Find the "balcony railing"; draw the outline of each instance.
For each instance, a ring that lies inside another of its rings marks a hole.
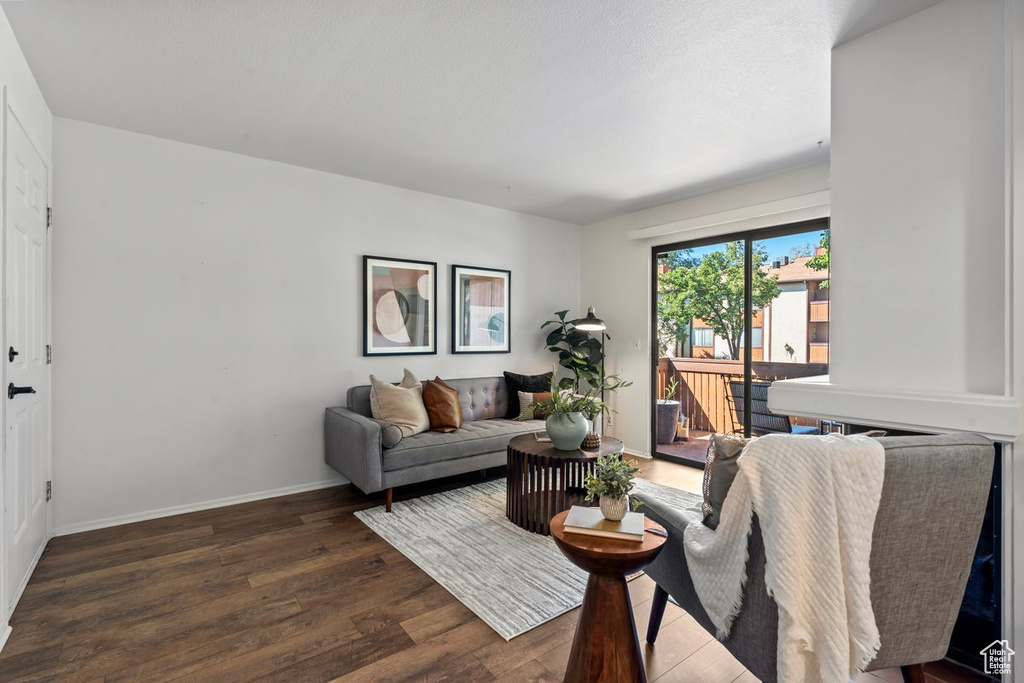
[[[809,342],[809,354],[808,359],[810,363],[819,363],[827,365],[829,360],[829,346],[827,342]]]
[[[658,398],[663,397],[670,377],[674,375],[679,383],[678,397],[682,402],[682,414],[686,416],[691,429],[721,433],[732,433],[742,428],[735,413],[729,382],[743,380],[743,361],[682,358],[662,358],[659,362],[657,382]],[[828,374],[828,365],[824,363],[787,363],[754,361],[752,365],[754,380],[765,381],[823,375]],[[797,421],[796,424],[817,424],[813,422]]]
[[[809,304],[809,322],[828,322],[830,314],[830,301],[811,301]]]

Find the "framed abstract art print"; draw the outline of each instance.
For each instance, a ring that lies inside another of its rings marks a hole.
[[[436,263],[393,258],[363,256],[363,356],[393,355],[436,354],[437,327],[436,293]]]
[[[510,334],[511,271],[459,265],[452,265],[452,353],[511,353]]]

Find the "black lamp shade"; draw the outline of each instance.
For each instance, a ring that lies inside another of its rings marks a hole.
[[[601,319],[596,317],[594,307],[590,306],[587,315],[583,318],[578,319],[573,322],[575,328],[586,331],[601,331],[606,329],[606,323]]]

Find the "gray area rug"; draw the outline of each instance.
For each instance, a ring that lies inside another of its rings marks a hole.
[[[383,506],[356,512],[357,517],[440,584],[505,639],[509,640],[581,605],[588,575],[570,563],[557,548],[551,538],[526,531],[509,522],[505,515],[505,480],[497,480],[393,504],[393,513],[386,513]],[[634,490],[684,509],[700,503],[697,495],[638,479]]]

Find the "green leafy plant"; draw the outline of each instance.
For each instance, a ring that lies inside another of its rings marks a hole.
[[[825,251],[821,254],[813,256],[805,265],[809,268],[817,271],[830,269],[830,230],[825,230],[822,234],[820,240],[819,246]],[[829,287],[830,281],[828,278],[820,282],[819,287],[824,289]]]
[[[556,381],[554,371],[551,388],[552,398],[549,402],[535,402],[534,406],[553,414],[581,412],[590,420],[594,421],[603,414],[616,413],[602,397],[606,394],[632,385],[631,381],[625,380],[616,374],[605,375],[602,366],[604,358],[601,342],[587,331],[576,329],[573,321],[565,319],[568,313],[568,309],[555,312],[555,319],[542,323],[541,330],[554,325],[545,340],[545,347],[559,356],[558,364],[570,372],[572,376],[564,376]],[[561,392],[568,392],[571,398],[556,398]]]
[[[548,415],[567,415],[571,421],[575,421],[572,416],[573,413],[581,413],[590,419],[594,419],[593,415],[600,415],[602,411],[608,410],[607,404],[591,391],[580,394],[575,392],[572,388],[561,388],[553,373],[550,389],[550,398],[531,402],[529,410]]]
[[[550,390],[551,398],[533,402],[529,405],[529,410],[548,415],[563,414],[570,415],[577,412],[582,413],[587,419],[594,421],[603,414],[615,412],[606,401],[600,399],[600,388],[578,393],[569,388],[561,388],[553,375]],[[603,379],[600,386],[606,391],[613,391],[619,388],[630,386],[633,382],[626,381],[617,376],[610,376]]]
[[[679,387],[679,383],[676,376],[672,376],[670,380],[666,385],[663,396],[663,400],[675,400],[676,395]]]
[[[579,390],[581,380],[593,387],[601,382],[601,363],[603,356],[600,340],[592,336],[586,331],[576,329],[574,323],[565,319],[569,310],[555,311],[556,319],[546,321],[542,324],[541,329],[554,325],[554,329],[549,332],[544,345],[551,351],[558,354],[560,365],[572,373],[572,377],[563,377],[559,382],[559,388],[564,389]]]
[[[626,461],[618,454],[611,454],[597,458],[594,473],[587,476],[584,481],[586,492],[585,500],[589,502],[602,496],[607,496],[617,499],[629,494],[633,487],[635,476],[640,472],[639,468]],[[634,509],[639,505],[639,501],[631,501],[631,505]]]

